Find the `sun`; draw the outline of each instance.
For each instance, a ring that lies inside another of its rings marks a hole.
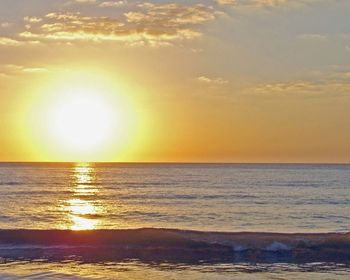
[[[107,99],[103,97],[103,92],[89,88],[77,87],[65,91],[52,109],[52,113],[51,128],[52,132],[59,143],[69,149],[76,151],[89,151],[94,150],[104,145],[115,132],[118,122],[116,110]]]
[[[74,71],[67,73],[56,73],[55,78],[35,88],[30,89],[31,96],[23,104],[23,109],[17,125],[21,134],[20,143],[28,152],[29,157],[38,158],[42,161],[83,162],[127,161],[144,147],[149,129],[149,115],[138,97],[140,93],[120,80],[97,72]]]

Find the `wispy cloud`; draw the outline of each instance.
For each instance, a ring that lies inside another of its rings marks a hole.
[[[297,37],[304,40],[321,41],[326,41],[328,39],[327,35],[323,34],[311,33],[307,33],[309,34],[303,34]]]
[[[245,6],[264,7],[274,7],[286,4],[293,2],[289,0],[216,0],[216,2],[220,5],[224,5],[241,6]]]
[[[22,42],[11,38],[5,37],[0,37],[0,46],[19,46],[23,43]]]
[[[95,0],[94,0],[74,0],[75,2],[80,3],[91,3],[89,4],[94,3],[98,2]]]
[[[3,22],[1,23],[0,24],[0,28],[7,28],[11,26],[11,23],[7,22]]]
[[[37,17],[25,17],[25,21],[31,24],[26,24],[26,30],[19,33],[19,40],[60,41],[73,43],[78,41],[109,42],[122,42],[130,44],[147,44],[153,46],[157,46],[167,44],[172,44],[176,41],[181,40],[189,40],[202,36],[198,26],[208,21],[215,19],[216,14],[214,9],[200,4],[194,5],[166,4],[158,4],[144,3],[138,5],[135,10],[127,12],[117,18],[98,16],[86,16],[79,13],[51,13],[41,18]]]
[[[44,67],[34,66],[33,67],[29,66],[25,66],[13,64],[3,64],[5,65],[0,65],[0,75],[4,77],[8,77],[16,75],[25,74],[39,74],[48,73],[49,71],[48,69]]]
[[[31,17],[27,16],[28,17],[24,17],[24,21],[30,23],[37,23],[42,21],[42,18],[36,17],[35,16]]]
[[[250,95],[266,97],[270,96],[271,97],[296,96],[319,97],[331,97],[350,96],[350,75],[347,79],[334,79],[322,82],[307,80],[301,80],[286,82],[282,82],[270,83],[262,84],[247,88],[242,91],[243,95]]]
[[[207,76],[199,76],[197,79],[199,82],[207,84],[216,85],[225,85],[229,83],[229,81],[219,77],[212,78]]]
[[[173,3],[171,4],[163,4],[159,5],[150,3],[144,3],[139,5],[141,11],[134,12],[130,12],[125,14],[127,18],[128,22],[136,23],[145,26],[159,26],[169,28],[169,27],[178,28],[184,27],[185,25],[189,25],[202,23],[211,20],[215,19],[215,12],[213,8],[200,4],[192,6],[187,6]]]
[[[99,4],[98,6],[102,8],[119,7],[126,4],[127,2],[128,1],[119,0],[115,0],[113,1],[104,1],[100,3]]]

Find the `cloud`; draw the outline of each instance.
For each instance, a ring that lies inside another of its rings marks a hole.
[[[115,7],[119,7],[127,3],[127,1],[125,0],[105,0],[107,1],[99,0],[71,0],[65,3],[66,6],[86,4],[89,5],[93,5],[97,7],[106,8]]]
[[[212,78],[205,76],[199,76],[197,79],[198,81],[206,84],[219,85],[224,85],[229,83],[228,81],[224,79],[219,77],[213,78]]]
[[[288,0],[258,0],[254,1],[256,6],[267,7],[274,7],[290,3],[292,1]]]
[[[293,1],[289,0],[216,0],[216,4],[217,3],[220,5],[243,6],[252,7],[275,7],[291,3]]]
[[[127,1],[123,0],[125,1],[120,0],[117,0],[113,1],[105,1],[99,4],[98,6],[102,8],[117,7],[119,7],[127,3]]]
[[[35,40],[30,40],[24,41],[18,40],[14,38],[6,37],[0,37],[0,46],[9,47],[16,47],[24,45],[36,45],[40,44],[40,42]]]
[[[34,24],[41,22],[44,19],[37,17],[33,16],[31,17],[27,16],[23,18],[23,19],[25,23],[25,27],[26,29],[30,29],[33,23]]]
[[[17,41],[17,40],[6,37],[0,37],[0,46],[13,46],[11,47],[17,46],[19,46],[23,43],[19,41]]]
[[[303,34],[299,36],[297,36],[301,39],[305,40],[320,41],[326,41],[328,39],[327,35],[312,33],[308,33],[310,34]]]
[[[197,24],[216,19],[215,18],[215,12],[212,7],[208,7],[201,4],[199,4],[192,6],[186,6],[173,3],[169,4],[158,5],[150,3],[145,3],[138,6],[143,9],[142,11],[136,12],[130,12],[125,14],[127,18],[128,22],[136,23],[142,25],[150,26],[173,27],[177,27],[179,28],[189,24]]]
[[[217,0],[216,2],[221,5],[235,5],[237,4],[237,0]]]
[[[282,82],[262,84],[252,87],[244,89],[242,92],[244,95],[248,95],[269,97],[297,96],[320,97],[350,96],[350,79],[340,79],[338,80],[332,80],[321,82],[314,81],[302,80],[287,82]]]
[[[41,31],[45,34],[56,34],[58,38],[60,33],[74,33],[97,34],[115,34],[122,31],[123,23],[113,19],[106,17],[93,17],[81,16],[80,13],[50,13],[45,16],[45,21],[40,27]]]
[[[10,64],[6,64],[4,65],[0,65],[0,75],[4,77],[8,77],[21,74],[40,74],[49,72],[49,70],[47,68],[43,67],[29,67],[20,65]]]
[[[341,65],[336,64],[330,65],[321,69],[313,70],[304,73],[301,79],[278,81],[273,81],[257,84],[252,84],[240,89],[240,93],[244,96],[263,97],[310,97],[325,98],[330,97],[334,98],[347,96],[350,97],[350,68],[346,65]]]
[[[7,28],[11,26],[12,25],[8,22],[2,22],[4,23],[0,23],[0,27],[3,28]]]
[[[96,0],[75,0],[75,2],[80,3],[87,3],[91,4],[92,3],[96,3]]]
[[[125,13],[123,17],[117,18],[98,16],[85,16],[79,13],[52,13],[48,14],[42,18],[32,17],[26,17],[25,21],[32,23],[26,26],[26,30],[19,33],[20,40],[34,40],[50,42],[51,41],[72,43],[81,41],[104,42],[122,42],[130,44],[138,44],[156,46],[173,44],[176,41],[194,39],[202,35],[197,26],[215,18],[215,10],[211,7],[207,7],[200,4],[190,6],[177,4],[158,4],[145,3],[137,5],[137,10]]]
[[[36,17],[32,16],[34,17],[30,17],[26,16],[28,17],[24,17],[24,21],[30,23],[37,23],[42,21],[42,18]]]
[[[22,68],[22,72],[27,73],[45,73],[49,72],[49,70],[45,68],[41,67],[32,67],[30,68]]]

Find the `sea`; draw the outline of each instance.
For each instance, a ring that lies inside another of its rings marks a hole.
[[[0,163],[0,279],[205,279],[350,279],[350,183],[350,164],[240,164],[144,163]]]

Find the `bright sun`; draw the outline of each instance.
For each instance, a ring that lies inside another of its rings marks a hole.
[[[49,81],[37,88],[31,90],[33,94],[23,104],[22,114],[17,125],[21,134],[21,144],[27,148],[29,156],[39,158],[43,161],[78,161],[82,162],[95,161],[106,161],[127,160],[144,144],[148,120],[148,116],[133,89],[125,85],[114,77],[113,81],[108,75],[103,75],[97,72],[90,73],[77,71],[57,75],[54,81]]]
[[[62,98],[58,101],[53,109],[52,131],[59,142],[68,148],[81,151],[98,149],[101,146],[111,137],[117,124],[118,120],[114,111],[111,105],[103,96],[101,92],[98,92],[91,89],[81,88],[74,88],[63,94]]]

